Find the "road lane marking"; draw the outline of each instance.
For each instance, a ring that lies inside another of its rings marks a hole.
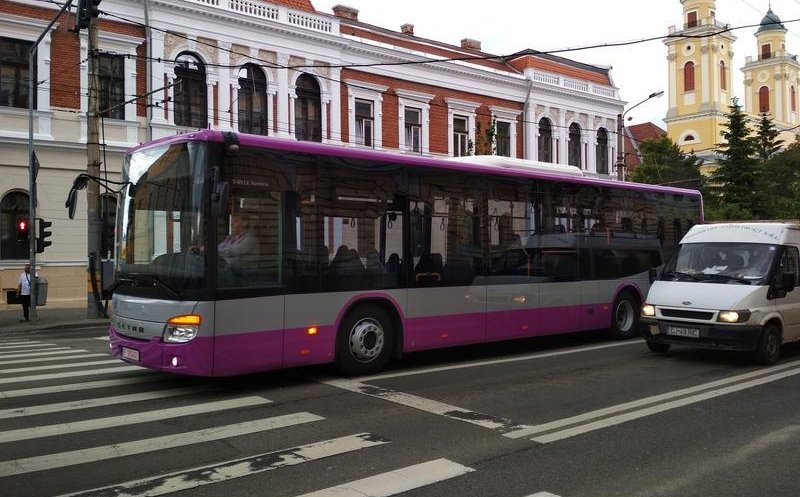
[[[14,430],[0,431],[0,444],[24,440],[113,428],[118,428],[137,424],[191,416],[233,409],[237,409],[270,403],[270,400],[255,396],[183,406],[102,418],[40,426]]]
[[[132,371],[141,371],[142,367],[136,366],[121,365],[116,367],[100,369],[67,372],[39,375],[23,376],[19,376],[8,378],[0,378],[0,384],[5,384],[22,383],[36,381],[41,381],[66,378],[71,377],[88,376],[110,374]],[[121,361],[116,361],[122,364],[126,364]]]
[[[388,497],[475,471],[473,469],[442,458],[410,466],[377,475],[321,490],[305,494],[298,497]]]
[[[113,497],[135,496],[140,497],[153,497],[196,488],[202,486],[248,476],[285,467],[292,466],[354,451],[390,443],[390,441],[369,433],[361,433],[324,441],[221,463],[134,481],[116,485],[68,494],[59,497],[90,497],[94,496]]]
[[[9,361],[0,361],[0,366],[4,366],[20,364],[25,364],[47,362],[53,362],[61,360],[65,360],[82,359],[96,357],[108,357],[109,353],[85,353],[83,354],[67,355],[59,356],[28,359],[17,359]]]
[[[63,347],[63,350],[59,350],[44,352],[37,351],[28,353],[10,354],[6,354],[0,355],[0,359],[6,359],[29,358],[37,357],[56,356],[61,355],[72,354],[78,352],[88,352],[87,350],[79,349],[75,349]]]
[[[39,387],[4,391],[0,389],[0,398],[9,398],[29,396],[38,396],[42,395],[75,391],[106,388],[145,383],[158,382],[168,380],[173,380],[175,376],[168,376],[140,369],[138,370],[143,373],[135,376],[110,380],[104,380],[66,384],[43,387]]]
[[[522,430],[528,428],[526,425],[521,425],[507,419],[461,408],[433,400],[409,394],[350,380],[343,379],[323,381],[327,385],[402,405],[426,412],[446,417],[450,419],[465,422],[503,433]]]
[[[682,389],[640,399],[625,403],[607,407],[586,413],[542,424],[527,427],[507,433],[504,436],[515,439],[540,434],[615,414],[669,401],[677,398],[686,396],[767,375],[800,366],[800,361],[794,361],[788,363],[754,371]]]
[[[563,430],[535,437],[531,439],[540,443],[550,443],[599,429],[617,425],[629,421],[718,397],[800,374],[800,368],[783,372],[759,378],[746,382],[706,392],[696,395],[626,413],[577,426]]]
[[[104,360],[96,361],[74,362],[74,363],[50,365],[42,365],[20,368],[12,368],[4,369],[0,368],[0,374],[8,374],[34,372],[61,369],[70,369],[79,368],[87,366],[93,366],[120,363],[120,360],[112,358]],[[108,357],[107,353],[105,356]]]
[[[205,387],[186,387],[188,388],[168,389],[144,392],[125,395],[87,399],[42,405],[19,407],[0,410],[0,419],[5,419],[38,415],[52,413],[92,408],[112,405],[145,401],[194,394],[209,390]]]
[[[46,455],[6,461],[0,461],[0,477],[10,476],[66,467],[116,458],[191,445],[251,434],[321,420],[325,418],[306,412],[248,421],[230,425],[220,426],[189,432],[172,434],[165,436],[82,449]]]
[[[367,382],[379,380],[426,374],[463,369],[503,364],[555,357],[572,354],[575,354],[625,346],[636,344],[641,344],[644,340],[627,340],[629,341],[616,342],[591,346],[572,348],[550,352],[544,352],[494,360],[474,361],[445,366],[424,368],[407,371],[392,372],[359,377],[360,382]]]

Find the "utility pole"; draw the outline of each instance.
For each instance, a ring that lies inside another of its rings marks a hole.
[[[99,63],[97,55],[98,39],[98,19],[99,11],[97,7],[101,0],[83,0],[86,4],[88,23],[88,63],[89,67],[88,82],[87,137],[87,174],[91,177],[99,178],[101,164],[99,124]],[[92,289],[99,288],[96,277],[98,269],[101,245],[100,195],[98,181],[89,181],[87,185],[87,222],[88,226],[87,247],[88,254],[87,265],[87,318],[101,318],[101,308],[100,295]]]

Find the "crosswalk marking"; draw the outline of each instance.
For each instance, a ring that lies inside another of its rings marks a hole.
[[[406,406],[426,412],[446,417],[455,420],[465,422],[504,433],[523,430],[529,427],[504,418],[465,409],[437,401],[372,385],[368,385],[352,380],[341,379],[324,381],[323,383],[328,385]]]
[[[60,497],[88,497],[92,496],[115,497],[133,496],[142,497],[153,497],[195,488],[206,485],[243,477],[346,453],[362,449],[390,443],[389,440],[367,433],[361,433],[259,455],[196,468],[188,470],[96,489],[69,494]]]
[[[46,357],[30,359],[31,358],[21,359],[17,359],[9,361],[0,360],[0,366],[5,366],[19,364],[25,364],[45,362],[53,362],[61,360],[65,360],[80,359],[96,357],[108,357],[108,353],[83,353],[85,354],[66,355],[51,357]]]
[[[29,353],[33,353],[45,351],[75,350],[68,347],[63,347],[48,346],[53,344],[48,344],[47,348],[30,348],[30,346],[27,346],[21,350],[10,350],[0,351],[0,358],[5,358],[12,354]]]
[[[60,347],[64,350],[58,350],[48,349],[52,351],[40,352],[42,351],[37,351],[25,353],[5,354],[0,355],[0,359],[10,359],[25,358],[40,357],[64,355],[82,352],[88,352],[87,350],[75,349],[64,347]]]
[[[315,492],[304,494],[301,497],[387,497],[435,483],[474,471],[473,469],[442,458],[410,466]]]
[[[177,433],[165,436],[52,454],[0,462],[0,477],[10,476],[64,467],[115,458],[213,441],[256,433],[321,420],[325,418],[306,412],[292,414],[255,420],[183,433]]]
[[[11,339],[7,340],[0,340],[0,347],[7,346],[17,345],[21,345],[33,343],[39,343],[37,342],[33,342],[29,340],[19,340],[15,341],[14,339]]]
[[[186,387],[188,388],[169,389],[150,391],[131,394],[80,400],[50,404],[4,409],[0,410],[0,419],[5,419],[45,414],[64,411],[85,409],[119,404],[137,402],[193,394],[208,390],[203,387]]]
[[[25,348],[35,348],[55,346],[55,344],[49,343],[45,343],[33,341],[28,342],[13,344],[12,345],[6,344],[0,345],[0,352],[14,349]]]
[[[93,366],[111,364],[119,364],[121,361],[117,359],[105,359],[107,360],[79,362],[65,364],[47,365],[43,365],[21,368],[0,369],[0,374],[6,374],[21,373],[50,370],[59,369],[70,369],[79,368],[87,366]]]
[[[0,391],[0,398],[10,398],[30,396],[34,396],[83,390],[97,389],[153,382],[163,381],[171,377],[155,373],[139,369],[144,372],[140,375],[131,377],[108,380],[104,380],[57,385],[52,386]]]
[[[130,425],[220,411],[248,407],[270,403],[270,400],[255,396],[251,396],[236,399],[196,404],[184,406],[103,418],[91,419],[83,421],[55,424],[15,430],[0,431],[0,443],[5,443],[23,440],[111,428],[119,428]]]
[[[0,384],[20,383],[25,382],[51,380],[71,377],[88,376],[116,373],[130,371],[140,371],[143,369],[138,366],[133,366],[121,365],[116,367],[109,368],[79,371],[65,372],[50,374],[24,376],[20,376],[9,378],[0,378]],[[115,361],[123,364],[121,361]]]

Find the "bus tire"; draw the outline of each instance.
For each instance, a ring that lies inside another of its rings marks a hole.
[[[365,304],[357,307],[349,312],[343,321],[337,334],[335,361],[337,368],[343,373],[350,376],[355,376],[375,373],[384,368],[390,359],[394,342],[394,331],[392,321],[386,312],[379,306],[372,304]]]
[[[670,348],[672,344],[654,342],[648,341],[647,345],[650,351],[657,353],[667,353]]]
[[[618,295],[613,305],[612,312],[612,319],[610,332],[613,339],[621,340],[633,338],[638,335],[639,311],[640,304],[637,296],[629,290],[625,290]]]
[[[763,365],[771,365],[776,363],[780,355],[781,341],[781,333],[779,327],[773,322],[769,322],[763,328],[762,335],[755,353],[754,358],[757,363]]]

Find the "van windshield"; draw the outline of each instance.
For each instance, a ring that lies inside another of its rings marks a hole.
[[[778,245],[747,243],[728,243],[692,243],[680,245],[666,265],[660,279],[668,281],[705,281],[723,284],[750,284],[759,285],[766,284],[778,250]]]

